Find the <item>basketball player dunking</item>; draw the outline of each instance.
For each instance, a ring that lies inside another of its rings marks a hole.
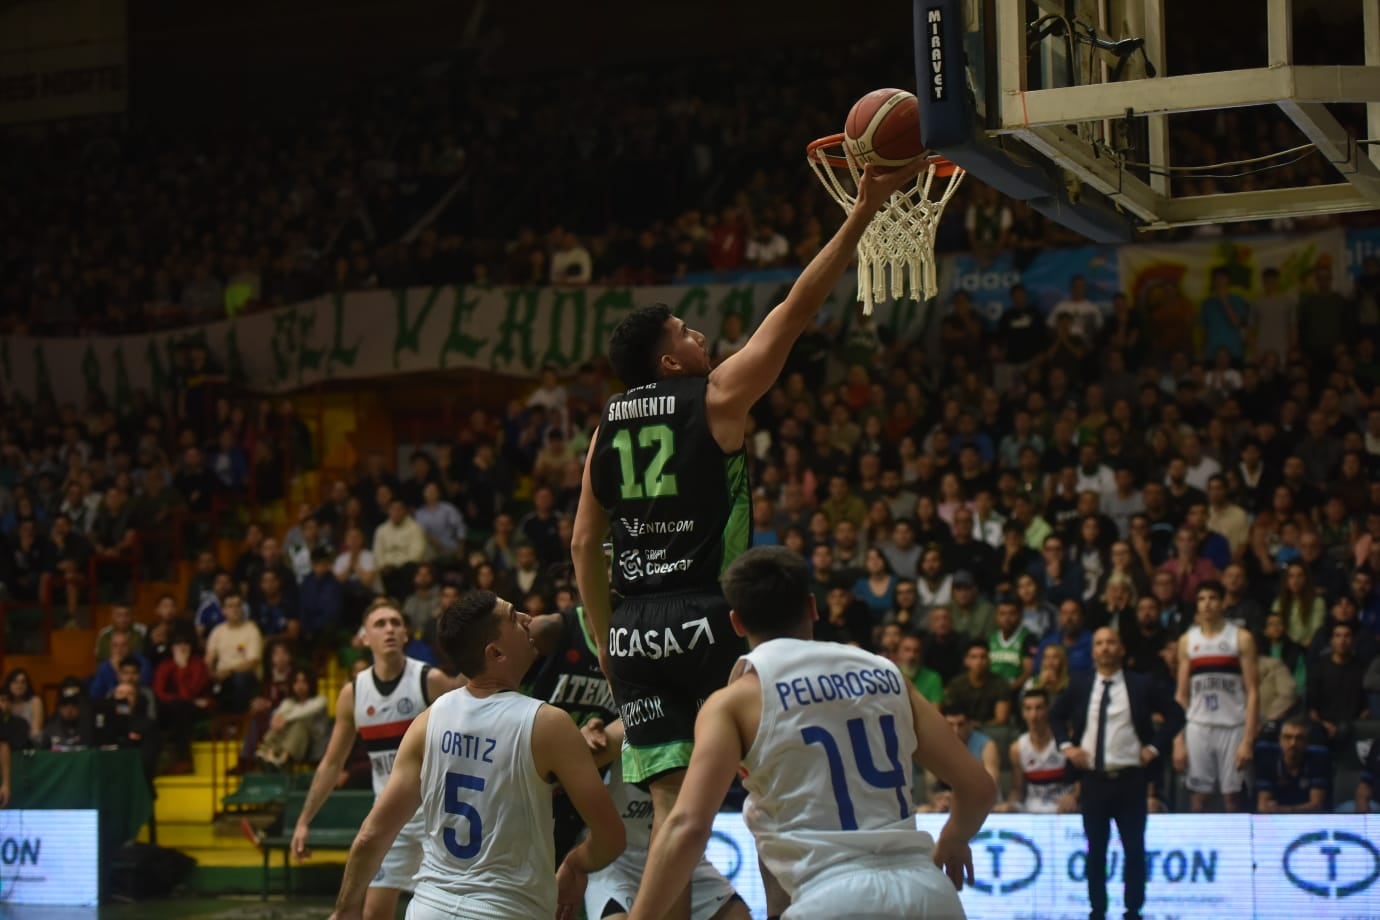
[[[696,711],[709,694],[723,686],[742,646],[732,633],[718,578],[727,565],[750,545],[751,505],[744,440],[748,411],[775,383],[792,348],[849,265],[863,231],[892,193],[917,176],[921,162],[890,171],[864,170],[856,205],[837,233],[803,271],[783,303],[769,313],[744,348],[712,369],[704,338],[662,304],[641,308],[624,319],[610,336],[609,358],[628,391],[608,401],[588,454],[571,549],[579,588],[627,735],[622,771],[626,781],[649,785],[654,807],[654,834],[676,799],[689,760]],[[609,575],[603,547],[607,535],[613,541],[613,585],[625,599],[615,614],[611,608]],[[688,897],[666,910],[672,920],[688,918]]]
[[[752,650],[737,663],[731,683],[707,700],[696,721],[696,743],[682,793],[653,844],[630,920],[660,919],[686,886],[703,853],[717,811],[741,763],[750,797],[743,814],[755,837],[762,862],[789,895],[791,920],[835,920],[842,917],[959,919],[965,916],[955,888],[974,878],[969,841],[980,828],[996,797],[995,785],[940,716],[890,661],[856,648],[812,641],[817,615],[803,559],[785,548],[761,547],[743,554],[723,575],[734,628],[745,633]],[[914,826],[909,762],[924,766],[953,788],[953,808],[937,842]]]
[[[375,663],[340,689],[333,731],[326,751],[316,771],[293,834],[292,849],[297,859],[309,858],[308,837],[311,823],[333,789],[358,732],[369,752],[375,796],[382,794],[407,727],[439,696],[464,682],[403,654],[409,631],[398,605],[382,597],[371,604],[364,617],[364,639]],[[370,882],[363,904],[363,920],[394,920],[400,891],[414,891],[414,879],[421,864],[423,825],[418,813],[398,837]]]
[[[1251,632],[1225,620],[1223,608],[1225,589],[1218,582],[1206,582],[1198,587],[1195,623],[1179,640],[1176,700],[1188,714],[1184,731],[1174,742],[1173,758],[1176,771],[1186,772],[1185,785],[1190,792],[1190,806],[1194,812],[1205,812],[1212,793],[1222,793],[1224,811],[1241,812],[1245,805],[1246,772],[1253,757],[1259,712],[1256,646]]]
[[[573,920],[583,897],[588,874],[610,864],[624,848],[624,828],[582,735],[566,713],[520,693],[520,683],[536,657],[528,630],[529,618],[490,592],[476,590],[442,611],[437,631],[440,648],[471,678],[466,686],[443,696],[408,728],[388,782],[352,845],[333,920],[358,919],[368,880],[382,862],[395,837],[420,814],[424,823],[423,860],[408,920],[504,920],[553,917]],[[552,782],[558,782],[591,831],[556,869],[552,833]]]

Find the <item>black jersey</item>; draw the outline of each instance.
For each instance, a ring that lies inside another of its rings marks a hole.
[[[536,664],[523,689],[528,695],[546,702],[569,713],[579,726],[596,717],[608,724],[618,718],[612,692],[599,664],[596,646],[585,631],[581,616],[574,610],[561,610],[561,638],[550,654]]]
[[[688,590],[717,591],[721,571],[750,546],[751,504],[745,450],[725,454],[710,432],[706,409],[707,377],[680,377],[661,380],[610,398],[604,409],[592,462],[591,476],[595,497],[609,514],[613,548],[613,587],[624,596]]]

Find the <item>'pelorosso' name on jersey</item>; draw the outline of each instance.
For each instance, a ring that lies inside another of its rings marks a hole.
[[[841,699],[857,699],[869,696],[886,695],[901,695],[906,692],[896,674],[881,668],[846,671],[842,673],[826,673],[808,677],[797,677],[788,682],[779,680],[775,685],[783,711],[789,710],[793,701],[798,707]]]
[[[607,408],[607,421],[612,422],[641,419],[650,417],[671,415],[675,414],[676,396],[635,397],[612,401]]]

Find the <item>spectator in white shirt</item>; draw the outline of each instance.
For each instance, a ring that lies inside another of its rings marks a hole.
[[[789,244],[785,237],[778,233],[769,224],[760,224],[747,244],[745,255],[748,265],[753,268],[768,268],[782,265],[790,252]]]
[[[346,586],[354,585],[374,593],[377,576],[378,565],[374,555],[369,549],[365,548],[363,531],[356,527],[351,527],[346,533],[343,551],[336,558],[333,568],[336,578]]]
[[[1079,464],[1076,471],[1077,481],[1076,489],[1079,493],[1090,491],[1098,493],[1100,498],[1111,495],[1116,492],[1117,485],[1114,473],[1106,464],[1102,463],[1096,445],[1092,443],[1083,443],[1079,450]]]
[[[560,245],[550,258],[550,276],[552,284],[563,285],[586,285],[592,280],[592,259],[588,250],[581,244],[573,232],[565,232],[562,238]]]
[[[1187,470],[1185,481],[1194,488],[1205,493],[1211,476],[1221,474],[1221,466],[1217,461],[1203,453],[1200,440],[1195,433],[1186,432],[1179,438],[1179,451]]]
[[[222,708],[229,713],[244,713],[257,693],[259,684],[258,673],[262,661],[263,641],[259,627],[246,617],[243,601],[238,594],[232,593],[221,600],[225,621],[212,630],[207,640],[205,660],[214,682],[213,687]]]
[[[374,534],[373,553],[387,594],[395,598],[405,596],[412,582],[416,566],[428,557],[428,542],[425,534],[402,501],[395,498],[389,503],[387,520],[378,526]]]
[[[1070,297],[1056,304],[1047,319],[1047,325],[1051,328],[1056,327],[1059,316],[1070,315],[1076,332],[1090,346],[1097,341],[1097,334],[1103,323],[1102,308],[1087,298],[1087,286],[1085,278],[1081,275],[1075,275],[1071,280]]]

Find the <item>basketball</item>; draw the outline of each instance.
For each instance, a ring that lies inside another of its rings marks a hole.
[[[860,98],[850,110],[845,126],[845,146],[860,166],[872,163],[884,166],[902,166],[924,153],[919,124],[919,106],[914,94],[900,89],[888,88],[871,91]]]

